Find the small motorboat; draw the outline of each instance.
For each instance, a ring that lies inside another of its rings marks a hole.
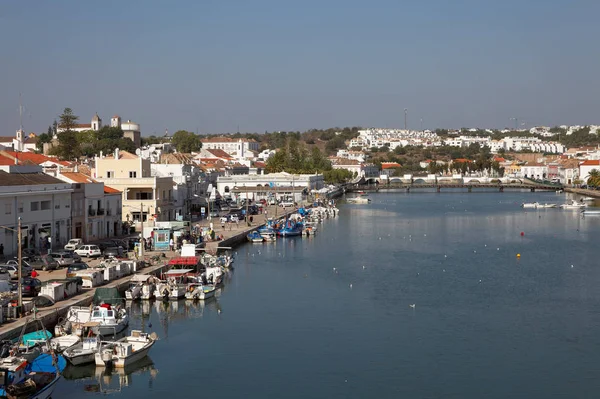
[[[360,196],[348,198],[346,201],[347,203],[356,204],[369,204],[371,201],[372,200],[365,195],[360,195]]]
[[[55,327],[55,335],[56,337],[73,334],[81,336],[81,326],[86,323],[90,321],[91,313],[90,307],[71,306],[68,311],[66,317],[63,319],[59,319],[58,323]]]
[[[201,283],[192,283],[188,285],[188,290],[185,295],[186,299],[199,300],[204,300],[213,297],[215,293],[216,289],[214,285],[204,285]]]
[[[521,206],[524,208],[535,208],[533,209],[540,207],[540,204],[537,202],[533,202],[535,203],[523,203]]]
[[[150,334],[137,330],[132,330],[131,335],[123,338],[117,341],[105,343],[95,354],[95,364],[99,366],[123,368],[147,356],[149,351],[158,338],[155,333]]]
[[[545,204],[541,204],[537,207],[542,208],[557,208],[557,204],[551,204],[547,203]]]
[[[111,305],[106,303],[99,306],[94,307],[90,321],[98,323],[97,325],[92,328],[93,334],[104,336],[120,334],[127,326],[129,321],[127,313],[125,309],[118,306],[114,307]]]
[[[75,334],[71,334],[69,335],[65,335],[58,337],[50,339],[50,347],[57,352],[61,353],[65,350],[81,342],[81,337]]]
[[[84,338],[74,345],[64,350],[63,355],[69,363],[75,366],[91,363],[95,362],[95,355],[101,347],[101,343],[98,338],[93,336]],[[94,323],[89,323],[87,327],[92,328]]]
[[[129,288],[125,292],[126,299],[131,300],[143,299],[148,300],[152,298],[154,294],[154,279],[155,279],[152,275],[142,274],[137,274],[131,277]]]
[[[258,231],[254,231],[250,233],[247,236],[248,241],[252,242],[253,243],[261,243],[264,241],[264,237]]]
[[[570,202],[563,204],[560,205],[560,208],[565,209],[581,209],[587,207],[587,204],[583,202],[578,202],[574,200],[571,200]]]
[[[271,232],[267,233],[261,233],[262,236],[265,242],[271,242],[276,241],[276,233],[274,232]]]
[[[595,200],[595,198],[591,197],[585,197],[581,198],[581,202],[582,201],[590,202]]]

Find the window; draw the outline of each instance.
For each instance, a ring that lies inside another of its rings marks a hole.
[[[129,178],[136,178],[137,176],[137,172],[135,171],[130,171],[129,174]]]
[[[38,211],[39,207],[39,202],[31,202],[30,205],[30,211]]]
[[[19,202],[18,207],[18,213],[23,213],[23,209],[24,205],[23,202]]]
[[[5,214],[11,214],[11,204],[5,204]]]
[[[41,201],[41,210],[49,210],[51,207],[51,201]]]
[[[107,171],[107,178],[113,178],[115,174],[114,175],[114,171]]]

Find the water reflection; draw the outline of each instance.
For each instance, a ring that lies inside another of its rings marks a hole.
[[[139,384],[140,381],[147,381],[148,388],[152,388],[154,380],[158,374],[158,369],[154,367],[153,362],[149,356],[124,368],[112,368],[98,367],[94,364],[82,366],[74,366],[68,365],[63,372],[63,376],[66,380],[83,382],[82,387],[82,391],[88,392],[108,394],[119,392],[132,384],[135,378]]]

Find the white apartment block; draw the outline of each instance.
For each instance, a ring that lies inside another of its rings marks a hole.
[[[18,218],[21,218],[22,248],[29,248],[47,251],[49,242],[51,249],[62,248],[71,237],[71,196],[72,190],[71,185],[55,178],[41,173],[8,173],[0,170],[0,225],[5,227],[0,229],[0,242],[4,247],[4,254],[8,257],[17,256],[17,232]]]

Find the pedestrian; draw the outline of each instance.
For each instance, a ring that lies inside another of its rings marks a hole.
[[[170,250],[173,251],[174,251],[174,241],[172,237],[171,237],[169,241]]]
[[[232,224],[229,220],[227,223],[229,225],[229,229],[231,232],[232,228]]]
[[[38,277],[38,274],[36,270],[34,269],[31,273],[31,277],[34,278]]]
[[[249,225],[252,225],[253,221],[253,217],[252,214],[249,218]]]
[[[225,230],[225,221],[222,217],[221,221],[222,229]]]
[[[4,255],[4,246],[1,242],[0,245],[0,256]]]

